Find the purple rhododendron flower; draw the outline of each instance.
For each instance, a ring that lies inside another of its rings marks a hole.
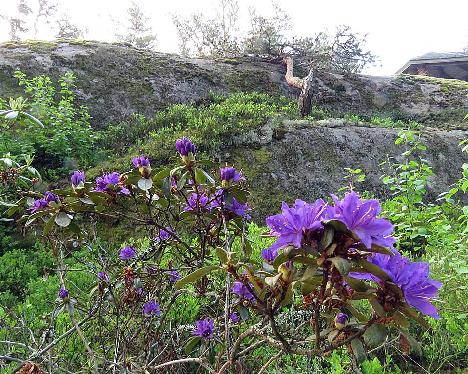
[[[43,198],[35,200],[34,199],[33,205],[28,209],[31,214],[48,207],[49,203]]]
[[[236,324],[240,322],[240,319],[238,315],[236,315],[238,314],[234,312],[230,314],[229,318],[232,323]]]
[[[196,152],[196,146],[192,143],[190,139],[184,137],[181,139],[177,139],[175,144],[176,148],[176,149],[181,156],[188,156],[189,153],[192,153],[194,156]]]
[[[282,213],[268,217],[266,222],[270,229],[271,234],[279,238],[270,248],[276,250],[284,247],[290,245],[300,248],[304,236],[311,232],[322,229],[322,220],[328,218],[328,208],[325,202],[321,199],[316,200],[313,204],[309,204],[304,201],[297,199],[293,207],[289,207],[284,201],[282,204]]]
[[[105,282],[109,282],[109,277],[107,273],[103,271],[99,271],[101,272],[98,272],[98,277],[101,281]]]
[[[44,197],[45,201],[49,202],[47,203],[54,202],[58,203],[60,201],[58,196],[55,194],[49,191],[46,191]]]
[[[209,340],[213,337],[214,327],[214,321],[211,319],[203,319],[205,320],[200,320],[196,321],[196,326],[194,330],[192,331],[192,335],[197,336],[205,340]]]
[[[161,312],[160,305],[153,300],[150,300],[150,301],[144,304],[143,307],[143,314],[148,317],[151,316],[155,315],[156,316],[160,316]]]
[[[150,166],[150,162],[149,159],[142,155],[132,159],[132,162],[135,168],[144,167],[148,167]]]
[[[207,210],[211,210],[211,204],[209,204],[209,199],[205,194],[201,193],[193,193],[189,196],[188,200],[188,203],[184,209],[184,211],[197,211],[201,209]]]
[[[69,293],[68,290],[63,287],[61,287],[58,292],[58,296],[62,299],[65,299],[69,297]]]
[[[75,187],[79,186],[80,184],[84,184],[85,182],[85,175],[84,171],[74,171],[70,178],[72,186]]]
[[[250,219],[251,217],[247,212],[251,210],[247,203],[243,204],[239,203],[237,199],[234,197],[232,197],[232,202],[230,203],[225,203],[225,208],[235,214],[246,219]]]
[[[251,218],[248,213],[251,209],[247,203],[241,204],[235,197],[231,197],[231,201],[229,203],[224,200],[224,189],[218,189],[214,195],[211,203],[211,207],[214,208],[223,206],[227,210],[237,215],[246,219],[250,219]]]
[[[122,248],[119,254],[119,258],[122,260],[129,260],[135,257],[136,255],[136,251],[133,247],[129,246]]]
[[[175,282],[181,278],[181,277],[178,271],[176,270],[172,270],[170,271],[169,272],[169,279],[171,282]]]
[[[261,255],[262,257],[265,261],[270,263],[274,261],[278,254],[278,250],[277,249],[267,248],[268,249],[264,249],[261,251]]]
[[[159,239],[162,240],[168,240],[172,238],[171,229],[170,227],[166,227],[166,229],[160,229],[159,234]]]
[[[113,173],[108,173],[104,174],[100,177],[96,178],[96,186],[95,191],[102,192],[108,192],[109,190],[109,186],[116,186],[120,189],[118,192],[126,195],[130,194],[130,192],[127,188],[119,186],[120,178],[120,174],[117,172],[111,172]]]
[[[242,299],[247,301],[252,302],[256,299],[255,298],[249,290],[245,284],[239,281],[235,281],[232,288],[231,287],[231,292],[237,295]]]
[[[29,213],[31,213],[32,214],[40,210],[47,208],[51,202],[55,202],[57,203],[60,201],[58,196],[50,191],[46,191],[44,196],[43,198],[34,200],[33,204],[29,209],[28,207]]]
[[[335,202],[333,219],[339,220],[345,224],[349,230],[355,233],[367,248],[371,248],[372,244],[387,247],[393,247],[395,240],[391,235],[393,231],[393,225],[388,221],[382,218],[377,217],[381,210],[380,204],[376,199],[366,200],[361,200],[356,192],[347,192],[341,202],[336,196],[332,196]]]
[[[237,171],[234,167],[225,167],[220,169],[220,176],[222,181],[233,182],[237,182],[244,179],[241,173]]]
[[[442,285],[441,283],[429,278],[429,264],[425,262],[412,262],[407,258],[402,256],[397,250],[393,249],[394,256],[376,253],[368,258],[369,262],[373,263],[385,271],[392,281],[401,288],[406,301],[409,305],[417,309],[424,314],[432,317],[438,320],[439,316],[436,308],[431,304],[430,300],[437,296],[437,291]],[[371,274],[354,272],[349,275],[359,279],[371,280],[381,284],[382,280]]]
[[[348,321],[349,317],[345,313],[341,313],[341,312],[337,314],[335,318],[335,323],[337,323],[343,325]]]

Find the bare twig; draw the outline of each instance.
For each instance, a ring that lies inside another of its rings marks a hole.
[[[152,367],[154,370],[169,366],[182,364],[187,363],[196,363],[205,368],[208,372],[212,374],[216,374],[217,373],[200,358],[186,358],[184,359],[180,359],[166,362],[162,364]]]

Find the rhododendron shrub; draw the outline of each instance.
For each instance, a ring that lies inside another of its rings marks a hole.
[[[251,208],[248,203],[247,181],[235,167],[227,165],[219,168],[212,162],[198,158],[197,147],[187,138],[177,140],[174,151],[180,163],[173,168],[151,164],[151,160],[143,154],[134,157],[128,171],[111,171],[93,179],[80,170],[72,173],[69,188],[47,191],[44,195],[31,192],[8,211],[9,215],[24,214],[17,220],[29,229],[39,230],[43,238],[49,241],[56,260],[60,283],[56,309],[70,314],[71,324],[69,334],[76,334],[94,372],[118,370],[145,372],[176,365],[187,370],[198,365],[210,372],[239,372],[246,369],[246,357],[258,347],[267,345],[279,353],[309,356],[325,356],[343,346],[358,360],[365,358],[367,351],[379,345],[390,335],[398,334],[405,349],[416,343],[409,333],[410,321],[425,325],[424,315],[439,318],[432,300],[442,284],[429,278],[428,264],[409,261],[395,250],[392,224],[382,216],[378,200],[365,200],[352,190],[340,198],[334,195],[312,202],[296,200],[292,206],[283,203],[280,213],[266,218],[268,230],[264,235],[274,239],[273,245],[261,250],[261,264],[253,260],[251,244],[246,234]],[[110,234],[116,224],[128,228],[128,240],[136,230],[148,239],[146,248],[127,242],[94,258],[90,252],[88,272],[94,273],[95,285],[87,301],[74,293],[63,257],[70,244],[83,247],[103,230]],[[186,294],[196,295],[198,301],[209,300],[209,307],[200,308],[195,319],[188,324],[180,321],[175,308],[176,300]],[[46,341],[33,352],[26,352],[18,359],[22,365],[31,364],[54,368],[54,355],[44,355],[64,337]],[[52,313],[51,324],[58,313]],[[96,321],[92,328],[85,324]]]

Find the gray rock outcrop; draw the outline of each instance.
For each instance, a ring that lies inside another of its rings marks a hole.
[[[190,59],[175,55],[152,52],[123,45],[92,42],[69,42],[38,42],[4,43],[0,46],[0,98],[21,93],[12,75],[18,68],[29,75],[47,74],[55,78],[67,71],[72,71],[77,77],[76,85],[80,102],[88,106],[96,127],[103,127],[110,122],[120,120],[135,112],[150,116],[159,110],[175,103],[199,102],[205,100],[211,92],[224,93],[235,91],[256,91],[297,97],[298,92],[284,83],[285,68],[279,60],[275,61],[252,57],[224,60]],[[463,110],[468,108],[468,82],[411,76],[387,77],[375,77],[360,75],[343,76],[338,74],[318,73],[314,82],[313,104],[338,114],[346,112],[368,115],[382,113],[429,122],[455,122],[456,128],[461,122]]]

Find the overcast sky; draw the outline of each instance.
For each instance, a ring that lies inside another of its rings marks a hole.
[[[468,43],[468,0],[319,0],[275,0],[279,5],[291,15],[295,35],[306,36],[324,30],[333,31],[337,25],[346,24],[351,26],[354,31],[367,34],[367,47],[380,58],[376,66],[367,69],[366,73],[377,75],[389,75],[394,73],[410,58],[432,51],[461,51]],[[69,13],[72,22],[88,29],[87,39],[110,41],[114,40],[115,22],[124,19],[130,0],[59,0],[61,11]],[[177,13],[187,15],[194,11],[201,11],[206,14],[210,14],[217,0],[140,0],[139,3],[151,19],[151,25],[158,38],[157,50],[177,53],[177,40],[176,31],[171,21],[171,14]],[[248,6],[254,6],[261,13],[267,14],[271,11],[270,0],[239,0],[243,25],[248,26]],[[0,0],[0,12],[5,13],[11,12],[17,0]],[[5,21],[0,20],[0,40],[8,39]],[[47,39],[52,37],[45,26],[39,30],[38,38]],[[31,4],[37,0],[28,0]]]

